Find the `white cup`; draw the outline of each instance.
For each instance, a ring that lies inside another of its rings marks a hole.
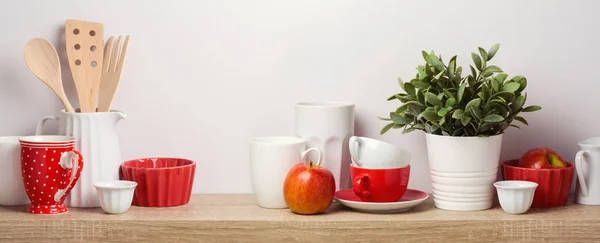
[[[99,181],[93,184],[97,191],[97,195],[100,202],[101,207],[106,213],[113,214],[121,214],[127,212],[131,205],[134,193],[137,183],[133,181],[119,180],[112,181]]]
[[[349,140],[349,149],[353,162],[359,167],[374,169],[393,168],[401,168],[410,165],[411,153],[401,148],[391,144],[371,138],[352,136]]]
[[[502,208],[506,213],[513,214],[522,214],[528,211],[532,204],[534,197],[535,191],[538,186],[538,184],[534,182],[527,181],[509,180],[504,181],[498,181],[493,184],[497,190],[499,202]]]
[[[287,208],[283,193],[283,187],[285,179],[290,169],[305,158],[308,152],[315,151],[318,155],[318,161],[315,163],[320,163],[322,158],[321,151],[316,148],[312,148],[306,149],[307,143],[305,139],[294,137],[257,137],[250,140],[250,164],[251,180],[253,192],[259,206],[265,208]]]
[[[2,189],[0,189],[0,205],[7,206],[25,205],[31,203],[26,193],[22,178],[21,167],[21,158],[19,137],[15,136],[11,136],[9,137],[0,137],[0,169],[0,185],[2,185]]]

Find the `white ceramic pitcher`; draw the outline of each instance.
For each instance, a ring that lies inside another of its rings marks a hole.
[[[575,202],[579,204],[592,205],[600,205],[600,137],[593,137],[583,141],[578,144],[580,151],[577,152],[575,160],[576,169],[578,180],[576,190]]]
[[[68,112],[61,110],[59,117],[49,116],[45,117],[37,124],[36,135],[41,135],[44,124],[50,120],[58,121],[58,135],[72,136],[78,138],[74,148],[80,151],[86,160],[86,165],[81,173],[79,180],[65,200],[65,204],[70,207],[100,207],[100,203],[97,197],[97,192],[93,185],[97,181],[119,180],[119,167],[121,162],[119,143],[116,128],[118,121],[126,118],[125,112],[114,110],[110,112],[96,112],[90,113]]]

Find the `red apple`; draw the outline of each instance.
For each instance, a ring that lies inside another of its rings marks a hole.
[[[528,151],[521,157],[518,163],[519,167],[539,169],[565,168],[566,164],[564,160],[553,150],[548,148],[541,147],[539,148],[535,148]]]
[[[324,212],[332,203],[335,190],[335,182],[333,174],[326,168],[311,162],[301,162],[292,167],[286,176],[283,189],[285,202],[292,212],[300,214],[316,214]]]

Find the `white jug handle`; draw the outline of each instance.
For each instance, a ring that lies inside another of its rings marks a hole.
[[[302,153],[301,158],[303,160],[305,160],[307,154],[312,151],[316,152],[318,155],[318,160],[316,164],[317,166],[321,166],[320,165],[322,161],[322,154],[320,150],[316,148],[310,148],[308,149]]]
[[[587,185],[585,181],[582,165],[584,161],[584,155],[586,154],[590,155],[585,151],[578,151],[576,155],[575,162],[578,179],[580,186],[581,192],[583,196],[587,196],[588,194],[588,189]]]
[[[352,161],[355,163],[360,167],[362,167],[357,157],[357,151],[358,153],[357,146],[359,150],[362,145],[363,145],[363,141],[359,138],[355,136],[352,136],[349,140],[349,150],[351,157]]]
[[[59,118],[54,116],[47,116],[43,118],[42,119],[37,125],[36,130],[35,136],[36,135],[42,135],[42,133],[43,127],[46,122],[50,120],[58,121]]]

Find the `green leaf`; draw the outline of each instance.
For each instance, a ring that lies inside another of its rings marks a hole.
[[[521,129],[519,126],[511,124],[511,125],[508,126],[519,128],[517,129]]]
[[[482,58],[486,60],[490,60],[488,59],[487,58],[487,53],[483,48],[479,47],[478,48]]]
[[[474,107],[478,107],[480,106],[480,102],[481,102],[480,98],[476,98],[467,103],[467,105],[465,107],[465,111],[468,112],[474,108]]]
[[[402,130],[402,134],[410,133],[411,132],[416,130],[416,129],[412,127],[406,128],[409,126],[405,126],[403,132]]]
[[[440,99],[434,94],[430,92],[426,92],[425,95],[425,100],[429,103],[435,106],[439,106],[442,107],[443,105]]]
[[[487,60],[491,60],[494,57],[500,46],[500,44],[494,44],[487,53],[488,53],[487,58]]]
[[[405,83],[403,89],[405,90],[407,94],[412,96],[416,96],[416,91],[414,86],[410,83]]]
[[[477,70],[481,71],[482,69],[482,61],[480,57],[480,56],[473,52],[472,51],[471,55],[475,65],[477,69]]]
[[[398,83],[401,88],[404,89],[404,84],[403,80],[399,77],[398,78]]]
[[[435,81],[436,80],[439,80],[442,75],[443,75],[445,71],[440,71],[439,73],[434,76]]]
[[[491,81],[492,90],[495,92],[498,92],[500,88],[498,82],[494,81]]]
[[[445,107],[448,108],[452,107],[456,104],[456,100],[454,98],[450,98],[448,99],[447,99],[445,103]]]
[[[390,116],[392,120],[395,124],[402,125],[404,125],[408,123],[405,118],[398,114],[394,113],[390,113]]]
[[[380,135],[383,135],[384,134],[392,128],[395,124],[394,123],[390,123],[388,124],[382,128],[381,133],[380,131]]]
[[[445,69],[444,65],[440,60],[438,57],[433,54],[429,54],[429,61],[427,61],[430,65],[434,67],[437,71],[444,71]]]
[[[537,111],[542,109],[542,107],[535,105],[531,106],[529,106],[523,109],[522,112],[532,112]]]
[[[507,82],[503,87],[503,91],[510,92],[512,93],[518,90],[520,86],[520,84],[516,82]]]
[[[492,123],[484,123],[480,125],[478,131],[479,132],[484,132],[490,129],[493,125]]]
[[[500,83],[504,83],[504,82],[508,76],[508,74],[507,74],[501,73],[503,74],[499,74],[494,77],[494,79]]]
[[[522,123],[526,125],[528,125],[528,123],[525,118],[524,118],[520,116],[516,116],[514,119],[521,122]]]
[[[460,103],[463,97],[466,86],[466,83],[462,83],[459,87],[457,93],[457,101]]]
[[[444,117],[448,112],[449,111],[445,108],[443,108],[439,110],[437,114],[440,116]]]
[[[450,59],[448,67],[448,74],[450,78],[453,78],[455,74],[456,66],[456,60],[457,56],[455,55]]]
[[[522,96],[520,96],[516,97],[512,104],[511,103],[510,107],[513,112],[519,110],[524,104],[526,100],[526,95]]]
[[[502,91],[497,93],[496,93],[491,96],[490,98],[501,97],[506,101],[508,102],[512,102],[515,97],[514,93],[506,91]]]
[[[425,126],[425,130],[426,132],[431,134],[440,129],[440,127],[432,125],[428,123],[426,123]]]
[[[416,124],[412,125],[412,129],[413,128],[421,130],[425,129],[425,125],[423,124]]]
[[[474,115],[473,116],[479,119],[482,119],[482,112],[480,107],[473,107],[470,111],[472,112],[470,113]]]
[[[395,97],[399,100],[404,103],[413,100],[406,94],[396,94]]]
[[[446,97],[451,98],[455,99],[453,98],[455,98],[454,94],[447,89],[444,89],[443,92],[444,93]]]
[[[504,117],[501,116],[496,114],[492,114],[485,116],[483,119],[483,121],[490,123],[496,123],[504,121]]]
[[[457,119],[461,119],[463,117],[464,113],[464,111],[460,109],[458,109],[454,111],[452,115],[452,118]]]
[[[431,110],[426,110],[421,113],[422,117],[423,117],[428,121],[432,122],[436,122],[440,120],[442,118],[436,114],[437,113]]]
[[[468,125],[472,118],[468,116],[462,116],[461,119],[461,123],[463,126],[467,126]]]
[[[493,99],[489,101],[486,105],[486,108],[490,109],[491,108],[495,106],[496,107],[503,107],[501,108],[508,110],[506,111],[511,110],[506,102],[507,101],[505,101],[499,97],[498,98],[500,99]]]
[[[521,76],[517,76],[513,78],[514,81],[520,84],[520,89],[519,87],[518,91],[521,92],[526,88],[527,84],[527,79],[525,77]]]
[[[391,121],[393,119],[383,117],[379,117],[379,116],[377,117],[381,120],[387,121]]]
[[[473,66],[469,65],[470,67],[471,72],[472,76],[472,77],[476,77],[477,75],[475,68]]]
[[[494,65],[492,65],[487,67],[486,67],[484,71],[486,72],[499,73],[503,72],[504,71],[500,68]]]
[[[417,68],[418,74],[418,78],[419,80],[423,80],[428,76],[425,70],[425,66],[421,65],[420,64]]]
[[[441,117],[440,122],[439,120],[439,125],[442,126],[445,122],[445,117]]]
[[[417,101],[421,103],[422,104],[426,103],[425,102],[424,93],[422,92],[417,92]]]
[[[415,79],[411,80],[411,84],[415,87],[421,89],[426,89],[430,87],[431,86],[426,80],[422,80]]]

